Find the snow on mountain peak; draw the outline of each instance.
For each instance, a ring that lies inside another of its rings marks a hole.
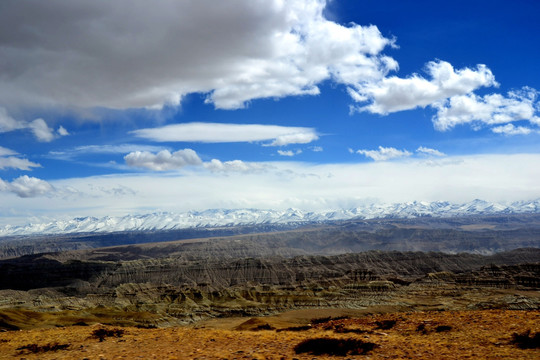
[[[532,201],[521,201],[506,205],[476,199],[468,203],[462,204],[453,204],[445,201],[435,202],[416,201],[407,203],[385,204],[372,204],[356,208],[316,212],[309,212],[291,208],[284,210],[234,209],[212,209],[201,211],[191,211],[184,213],[159,212],[140,215],[127,215],[120,217],[113,217],[107,216],[102,218],[84,217],[18,226],[7,225],[0,228],[0,236],[82,233],[100,233],[126,231],[140,231],[173,230],[192,228],[248,225],[305,223],[352,219],[436,217],[444,217],[482,215],[540,213],[540,199]]]

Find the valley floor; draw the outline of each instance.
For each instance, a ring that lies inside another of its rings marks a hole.
[[[347,310],[300,310],[269,317],[215,320],[197,324],[193,326],[149,329],[133,327],[116,327],[98,324],[90,326],[72,326],[55,328],[0,332],[0,359],[139,359],[350,359],[539,359],[538,335],[535,342],[533,337],[540,332],[540,311],[505,310],[437,311],[398,312],[382,314],[354,314]],[[323,354],[296,353],[295,347],[305,340],[323,338],[343,340],[334,353],[346,352],[345,345],[354,343],[353,350],[344,356],[324,354],[332,344],[328,342],[321,347]]]

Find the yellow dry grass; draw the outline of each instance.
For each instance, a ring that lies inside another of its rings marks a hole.
[[[359,339],[377,344],[376,348],[366,355],[347,355],[348,359],[540,359],[540,349],[520,349],[511,343],[513,333],[522,333],[526,330],[536,333],[540,331],[540,311],[485,310],[481,311],[455,311],[395,313],[362,316],[313,324],[312,329],[301,331],[285,331],[265,330],[257,331],[184,327],[153,329],[126,327],[121,337],[111,336],[101,341],[91,334],[98,329],[119,329],[114,327],[98,325],[0,332],[0,359],[208,359],[337,359],[341,357],[323,355],[299,354],[294,353],[294,346],[306,339],[321,337],[345,339]],[[28,346],[33,344],[43,349],[48,345],[70,345],[65,349],[33,353]],[[396,321],[390,329],[381,329],[381,323]],[[260,318],[253,324],[259,324],[267,318]]]

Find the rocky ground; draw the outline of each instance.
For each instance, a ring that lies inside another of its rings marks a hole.
[[[333,229],[287,232],[214,239],[187,240],[31,255],[0,260],[0,358],[39,359],[322,359],[340,356],[344,358],[493,359],[538,359],[540,310],[540,250],[535,232],[506,225],[495,234],[476,228],[465,233],[451,229],[446,219],[444,224],[397,223],[383,226],[375,221],[369,231],[360,230],[353,223]],[[470,249],[464,253],[402,251],[408,249],[442,250],[433,244]],[[507,244],[507,237],[531,247],[500,252],[497,244]],[[355,253],[350,251],[392,244],[406,247]],[[336,255],[315,255],[321,252]]]
[[[195,326],[152,329],[145,329],[133,327],[115,327],[98,324],[90,326],[73,326],[57,328],[0,332],[0,359],[224,359],[453,359],[539,359],[540,311],[498,310],[404,312],[357,316],[322,309],[291,312],[272,317],[216,320]]]

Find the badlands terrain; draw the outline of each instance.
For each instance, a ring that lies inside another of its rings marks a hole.
[[[55,359],[153,358],[158,359],[323,359],[338,356],[370,358],[496,358],[517,359],[538,358],[540,293],[540,215],[509,214],[439,218],[391,219],[359,219],[301,224],[261,224],[176,230],[10,236],[0,239],[0,358]]]

